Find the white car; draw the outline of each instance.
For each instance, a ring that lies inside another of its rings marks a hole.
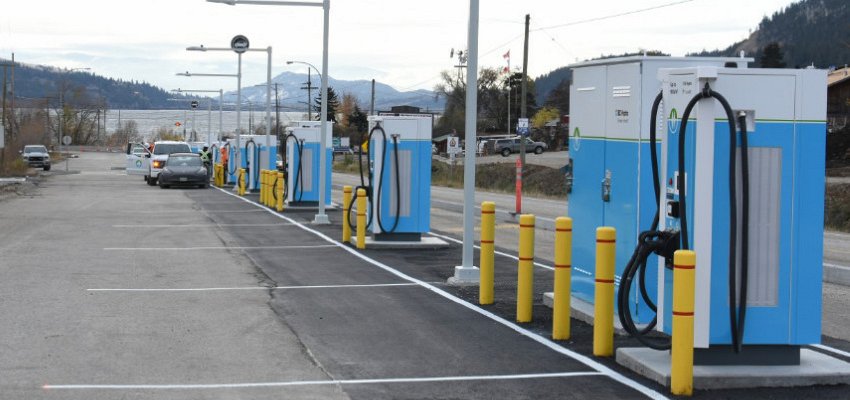
[[[152,152],[142,144],[128,144],[126,153],[127,155],[127,163],[126,170],[128,175],[144,175],[145,181],[152,186],[156,185],[158,176],[164,166],[169,154],[176,153],[191,153],[191,149],[188,143],[177,141],[158,141],[154,143]]]

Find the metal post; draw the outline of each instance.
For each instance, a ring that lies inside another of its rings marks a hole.
[[[370,107],[370,111],[369,115],[375,115],[375,79],[372,79],[371,86],[371,96]]]
[[[529,29],[530,21],[530,14],[526,14],[525,23],[525,33],[524,31],[525,38],[524,42],[523,65],[521,87],[521,110],[520,108],[521,118],[527,118],[527,76],[528,54]],[[523,168],[526,164],[526,140],[525,136],[522,136],[520,142],[520,156]],[[520,212],[521,210],[516,211]]]
[[[468,74],[465,115],[465,145],[464,174],[463,235],[462,266],[455,266],[455,274],[448,282],[458,284],[473,284],[479,282],[479,271],[473,264],[474,237],[475,189],[475,168],[477,121],[478,54],[479,0],[470,0],[470,5],[468,29]]]
[[[223,89],[219,89],[219,131],[217,137],[217,143],[221,143],[223,128]]]
[[[211,147],[212,128],[211,123],[211,105],[212,101],[210,98],[208,101],[208,125],[207,144],[208,148]],[[211,159],[212,161],[212,156]]]
[[[272,71],[272,46],[267,47],[268,55],[267,82],[267,93],[266,116],[266,120],[267,124],[266,129],[266,148],[268,152],[269,164],[272,164],[273,160],[271,160],[271,139],[271,93]]]
[[[325,191],[327,176],[326,170],[327,154],[326,148],[327,122],[328,86],[328,58],[329,36],[329,14],[330,0],[323,0],[323,7],[324,12],[323,53],[322,82],[321,94],[322,92],[321,117],[320,159],[319,178],[319,209],[315,217],[313,222],[317,224],[329,224],[330,222],[325,212],[325,201],[326,195]]]
[[[235,149],[234,154],[234,159],[232,162],[236,163],[237,168],[241,168],[241,94],[242,60],[242,53],[238,53],[237,89],[237,99],[236,110],[237,116]],[[234,185],[234,191],[238,191],[238,185]]]

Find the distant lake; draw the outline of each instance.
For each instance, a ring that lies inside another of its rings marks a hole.
[[[209,115],[206,109],[193,110],[108,110],[106,117],[106,131],[111,134],[118,126],[119,122],[124,123],[130,120],[136,121],[139,133],[146,138],[150,138],[154,134],[162,127],[172,130],[176,133],[191,132],[194,128],[200,140],[205,140],[211,126],[215,138],[219,128],[219,110],[213,110]],[[251,126],[256,127],[266,124],[265,110],[256,109],[252,110],[241,110],[241,127],[247,130]],[[236,111],[222,111],[223,132],[235,132],[237,124]],[[301,121],[306,119],[306,110],[304,113],[298,112],[279,112],[281,126],[286,126],[293,121]],[[272,126],[274,126],[275,112],[271,112]],[[175,126],[179,122],[181,126]]]

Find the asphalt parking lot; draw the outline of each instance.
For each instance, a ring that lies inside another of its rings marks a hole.
[[[309,211],[268,212],[251,202],[257,195],[243,199],[218,189],[160,190],[120,171],[123,155],[85,153],[76,163],[82,172],[46,177],[32,195],[0,201],[0,249],[3,253],[0,316],[12,329],[0,330],[4,350],[0,356],[0,392],[4,398],[91,399],[304,398],[403,399],[444,398],[572,398],[577,399],[666,398],[666,390],[617,366],[611,360],[588,357],[590,328],[574,319],[574,338],[559,344],[546,339],[550,314],[540,301],[535,303],[535,323],[520,325],[512,323],[514,260],[500,256],[496,305],[482,309],[474,304],[478,289],[448,287],[444,283],[460,257],[457,243],[445,250],[356,250],[339,243],[339,211],[329,213],[335,225],[318,227],[306,224],[316,213]],[[696,398],[850,398],[850,390],[844,386],[700,392]],[[541,268],[535,277],[535,290],[551,287],[551,279]],[[827,345],[850,351],[847,342],[826,337]],[[628,340],[619,338],[618,345],[629,345]]]

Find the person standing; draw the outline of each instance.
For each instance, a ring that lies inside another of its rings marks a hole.
[[[207,176],[209,180],[211,173],[211,153],[208,146],[204,145],[202,149],[199,153],[200,157],[207,172]]]

